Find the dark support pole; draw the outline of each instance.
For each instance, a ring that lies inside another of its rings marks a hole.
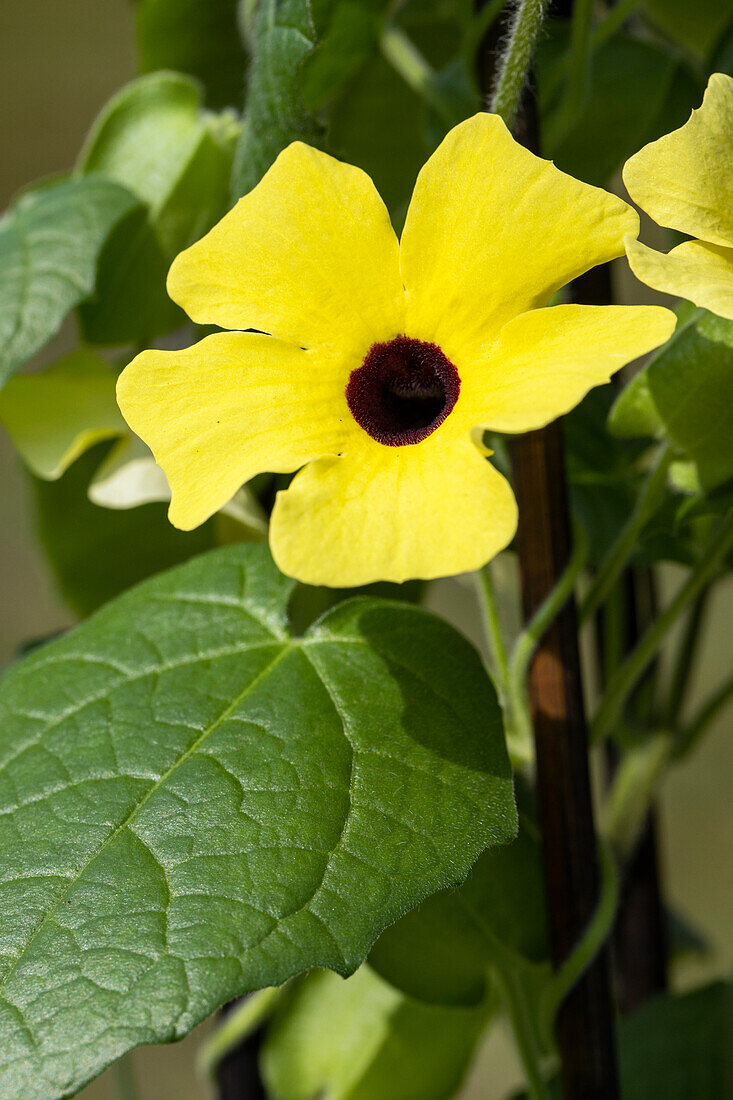
[[[533,714],[537,764],[537,786],[553,964],[558,968],[582,938],[599,897],[599,872],[589,772],[587,727],[585,718],[574,601],[570,600],[540,643],[531,667],[529,687]],[[561,424],[557,423],[515,439],[511,452],[514,484],[520,517],[517,539],[525,620],[534,613],[558,581],[569,559],[571,543]],[[564,1100],[617,1100],[619,1094],[615,1042],[615,1016],[607,951],[603,949],[570,992],[558,1011],[556,1026]],[[506,36],[506,21],[500,18],[486,37],[478,63],[483,94],[490,95],[497,58],[497,45]],[[535,102],[531,82],[526,90],[514,130],[516,138],[537,153],[540,147]]]
[[[557,968],[575,948],[596,908],[599,891],[598,862],[588,763],[588,742],[583,700],[574,602],[569,601],[539,645],[529,674],[537,760],[537,782],[553,962]],[[529,619],[560,577],[569,557],[570,539],[561,427],[558,423],[516,439],[512,451],[514,482],[521,517],[517,539],[525,617]],[[559,1010],[556,1027],[565,1100],[616,1100],[619,1094],[616,1063],[614,1014],[607,951],[601,952],[567,996]]]
[[[259,1073],[259,1055],[265,1030],[259,1028],[248,1036],[220,1062],[216,1069],[216,1076],[218,1100],[266,1100],[266,1093]],[[239,1002],[234,1002],[223,1010],[222,1015],[224,1018],[228,1011],[236,1007]]]

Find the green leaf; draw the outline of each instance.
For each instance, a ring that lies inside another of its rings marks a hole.
[[[524,824],[514,842],[507,847],[490,850],[482,854],[465,883],[457,888],[434,895],[385,931],[372,949],[369,958],[371,966],[392,984],[407,994],[426,1002],[445,1005],[476,1005],[486,998],[497,941],[533,961],[545,960],[548,952],[544,894],[539,844],[533,828]]]
[[[679,63],[674,54],[652,43],[618,33],[593,52],[589,72],[589,84],[583,109],[569,131],[562,133],[542,151],[563,170],[593,184],[604,185],[629,157],[646,143],[682,124],[701,97],[699,85]],[[568,27],[555,27],[553,33],[542,45],[538,54],[538,83],[543,132],[551,131],[564,102],[564,68],[567,63]]]
[[[95,179],[75,179],[51,184],[24,195],[0,221],[0,384],[56,334],[68,312],[91,293],[94,287],[99,252],[112,227],[137,204],[135,197],[122,186]]]
[[[287,631],[286,607],[292,583],[278,573],[263,545],[218,550],[148,582],[109,605],[81,627],[12,667],[0,686],[0,775],[3,876],[0,913],[0,1047],[6,1056],[0,1089],[18,1100],[54,1099],[77,1089],[130,1046],[178,1039],[224,1001],[320,965],[348,974],[356,969],[382,928],[429,893],[462,879],[484,846],[509,841],[517,826],[511,779],[496,696],[476,651],[445,622],[409,605],[358,599],[339,606],[297,640]]]
[[[431,151],[425,136],[426,108],[421,100],[391,68],[383,58],[377,56],[365,67],[332,109],[329,130],[329,146],[341,158],[360,167],[370,175],[398,227],[403,220],[418,171]]]
[[[593,389],[579,405],[563,418],[563,429],[570,496],[573,513],[582,526],[589,540],[589,562],[599,564],[629,518],[644,477],[637,459],[648,449],[644,441],[618,439],[609,434],[607,423],[608,415],[617,391],[613,384]]]
[[[377,51],[387,0],[344,0],[330,4],[328,13],[322,13],[319,20],[323,26],[318,28],[318,43],[304,60],[302,74],[303,99],[308,109],[317,110],[344,87]]]
[[[643,0],[643,5],[647,13],[658,27],[675,40],[689,47],[704,58],[708,56],[733,19],[730,4],[719,0],[700,0],[692,6],[688,0]]]
[[[98,506],[87,499],[87,490],[109,447],[101,443],[76,461],[57,482],[33,481],[36,526],[41,545],[62,596],[71,609],[83,617],[138,582],[214,546],[215,520],[191,532],[180,532],[167,520],[167,503],[149,503],[123,511]]]
[[[186,73],[200,80],[206,90],[207,104],[213,108],[240,105],[243,95],[247,57],[237,25],[237,0],[137,0],[136,20],[138,49],[141,68],[145,71],[168,69]]]
[[[10,435],[17,450],[30,470],[41,478],[55,481],[85,451],[101,441],[129,433],[117,405],[115,394],[116,376],[108,364],[90,349],[80,349],[63,358],[45,371],[11,378],[0,395],[0,420]]]
[[[470,1010],[430,1006],[408,999],[379,978],[367,967],[363,967],[346,982],[328,971],[310,975],[295,986],[269,1027],[262,1057],[262,1072],[271,1100],[363,1100],[446,1100],[455,1095],[469,1065],[478,1036],[487,1022],[487,1009]]]
[[[237,198],[251,190],[259,181],[281,151],[293,141],[300,140],[317,147],[322,144],[323,126],[308,110],[303,100],[301,84],[301,67],[315,45],[315,34],[308,0],[260,0],[254,21],[252,37],[253,60],[251,64],[244,122],[232,172],[232,195]]]
[[[106,105],[90,134],[80,160],[79,171],[85,175],[100,175],[123,184],[139,198],[143,205],[130,212],[107,242],[100,260],[96,294],[81,310],[82,325],[87,339],[92,343],[113,344],[147,340],[184,322],[186,316],[169,300],[164,282],[171,262],[177,253],[202,236],[227,209],[229,173],[237,129],[230,115],[214,116],[202,110],[200,86],[181,74],[161,72],[142,76],[127,86]]]
[[[615,402],[609,417],[609,428],[615,435],[624,438],[651,436],[667,440],[672,447],[696,466],[698,484],[708,491],[733,476],[733,323],[702,310],[687,311],[669,342],[655,354],[644,369],[635,376]]]
[[[733,985],[720,981],[682,996],[660,996],[621,1021],[619,1033],[621,1079],[623,1100],[689,1100],[694,1097],[710,1100],[729,1100],[733,1089]]]
[[[631,1014],[620,1019],[618,1025],[619,1066],[622,1100],[728,1100],[733,1093],[733,985],[726,982],[716,982],[681,996],[659,995]],[[548,1094],[554,1100],[561,1100],[562,1095],[558,1079],[550,1082]],[[515,1094],[514,1100],[527,1100],[526,1093]]]

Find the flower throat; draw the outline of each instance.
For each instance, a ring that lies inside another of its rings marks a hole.
[[[357,423],[374,439],[386,446],[401,446],[420,442],[435,431],[455,406],[460,390],[460,379],[457,370],[437,345],[406,336],[399,336],[389,341],[372,345],[361,366],[351,373],[346,390],[346,397],[349,408]]]

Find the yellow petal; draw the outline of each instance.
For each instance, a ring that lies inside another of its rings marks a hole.
[[[628,362],[660,345],[671,335],[676,323],[675,314],[661,307],[561,305],[529,312],[512,320],[502,329],[500,340],[488,359],[463,372],[461,417],[472,423],[495,431],[515,433],[539,428],[574,407],[592,387],[608,382],[613,373]]]
[[[684,298],[725,318],[733,319],[733,249],[697,241],[684,242],[666,254],[658,252],[631,238],[627,242],[627,254],[630,266],[636,277],[652,288]]]
[[[633,200],[660,224],[714,244],[733,247],[733,78],[717,73],[711,76],[701,107],[693,111],[687,123],[677,130],[644,147],[627,162],[623,171],[624,182]]]
[[[439,344],[455,363],[466,346],[493,340],[508,319],[548,301],[554,291],[587,269],[623,253],[623,235],[638,232],[638,215],[624,202],[598,188],[577,181],[524,149],[512,138],[499,116],[479,114],[455,127],[420,172],[407,217],[400,250],[401,268],[408,296],[408,333]]]
[[[350,434],[359,431],[346,407],[343,367],[321,354],[309,353],[268,336],[248,333],[217,333],[182,351],[144,351],[127,367],[119,378],[117,394],[120,407],[130,427],[147,443],[170,484],[172,499],[169,516],[173,524],[186,530],[197,526],[230,500],[242,484],[261,471],[289,472],[322,455],[339,453]]]
[[[516,529],[517,513],[515,500],[507,482],[478,452],[468,438],[439,442],[434,435],[419,444],[400,447],[365,446],[362,451],[342,458],[324,458],[299,471],[288,490],[278,494],[271,522],[270,537],[273,556],[281,571],[309,584],[339,587],[360,585],[380,580],[400,582],[410,578],[432,578],[477,569],[509,543]]]
[[[404,295],[399,275],[398,244],[384,205],[367,174],[299,142],[284,150],[256,188],[241,200],[204,238],[176,257],[168,276],[168,291],[194,321],[230,329],[256,328],[301,346],[354,348],[360,360],[373,342],[390,338],[403,330]]]

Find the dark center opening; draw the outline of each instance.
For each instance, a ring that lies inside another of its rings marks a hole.
[[[384,445],[397,446],[417,443],[435,431],[454,407],[460,391],[460,379],[457,370],[437,345],[405,336],[399,336],[390,341],[374,344],[367,354],[362,365],[351,373],[346,390],[347,403],[354,418],[371,437]]]

